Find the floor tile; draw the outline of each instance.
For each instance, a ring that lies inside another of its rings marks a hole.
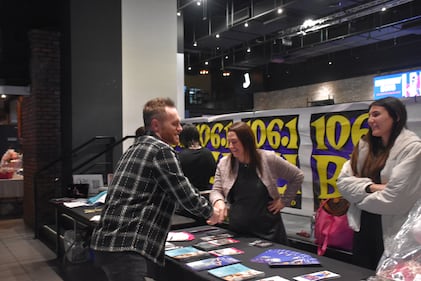
[[[26,239],[18,238],[10,238],[2,241],[5,245],[14,256],[16,260],[20,262],[29,261],[43,261],[53,259],[55,258],[55,254],[49,249],[40,241],[32,238],[24,238]]]
[[[22,263],[22,267],[23,267],[27,275],[30,276],[32,281],[62,281],[63,279],[58,275],[56,271],[52,269],[48,263],[44,262],[30,262],[26,263]]]
[[[31,281],[31,279],[27,274],[24,269],[20,264],[15,262],[15,263],[0,264],[0,280],[5,281]]]

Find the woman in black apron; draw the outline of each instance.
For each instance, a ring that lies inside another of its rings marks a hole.
[[[284,207],[289,205],[294,198],[302,183],[304,177],[301,170],[281,157],[270,151],[257,149],[254,135],[250,127],[245,122],[236,122],[229,128],[227,138],[231,154],[224,157],[219,161],[215,175],[213,188],[210,194],[210,200],[214,207],[214,211],[219,215],[220,223],[227,215],[230,230],[243,235],[249,235],[287,245],[287,238],[280,211]],[[278,193],[277,179],[287,180],[287,188],[282,196]]]
[[[229,228],[236,233],[249,234],[268,240],[283,244],[287,244],[287,238],[281,215],[280,213],[274,214],[268,211],[267,204],[271,199],[266,188],[258,177],[256,172],[256,168],[245,164],[240,164],[239,167],[237,179],[228,195],[229,211]]]

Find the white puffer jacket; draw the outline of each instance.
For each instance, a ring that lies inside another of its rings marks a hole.
[[[409,212],[417,200],[421,198],[421,139],[414,133],[404,128],[397,138],[383,169],[380,174],[381,182],[387,184],[384,190],[372,193],[365,193],[365,187],[371,183],[371,179],[355,177],[349,161],[345,163],[337,180],[337,187],[343,197],[350,201],[351,205],[348,212],[348,217],[351,227],[358,232],[361,210],[382,215],[382,220],[383,236],[386,256],[395,236],[407,218]],[[361,170],[363,164],[368,152],[368,144],[364,141],[360,139],[359,148],[359,157],[356,169]]]

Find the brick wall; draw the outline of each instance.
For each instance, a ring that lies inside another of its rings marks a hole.
[[[334,100],[335,103],[349,103],[359,101],[373,100],[373,75],[365,76],[333,81],[286,89],[268,92],[262,92],[254,94],[254,110],[265,110],[283,108],[294,108],[307,107],[311,101],[325,100],[330,98]]]
[[[59,157],[61,148],[60,139],[61,133],[60,122],[60,34],[56,32],[37,30],[33,30],[28,34],[30,45],[30,95],[23,98],[22,103],[22,119],[21,142],[24,155],[23,168],[24,166],[24,190],[23,217],[26,224],[33,227],[35,222],[34,189],[34,177],[37,171]],[[54,214],[52,209],[48,202],[50,198],[55,197],[55,189],[53,183],[60,171],[51,169],[41,174],[36,179],[37,190],[38,218],[50,217]]]

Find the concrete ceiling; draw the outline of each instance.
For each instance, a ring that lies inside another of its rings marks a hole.
[[[246,1],[234,0],[200,0],[200,7],[195,0],[179,0],[178,5],[185,26],[183,32],[186,73],[193,74],[203,67],[223,69],[250,69],[273,63],[280,64],[298,64],[319,56],[337,56],[342,52],[365,48],[372,46],[407,45],[421,46],[421,1],[417,0],[336,1],[330,0],[250,0]],[[313,20],[314,26],[304,26],[303,23],[309,19]],[[283,9],[282,13],[277,13],[279,7]],[[208,67],[203,64],[208,61]],[[186,69],[190,66],[191,70]]]

